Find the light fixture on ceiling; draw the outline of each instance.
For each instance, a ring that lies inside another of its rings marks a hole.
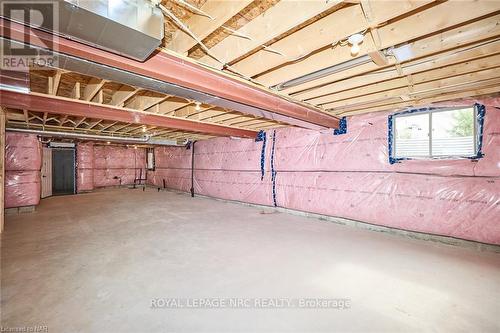
[[[352,35],[348,38],[348,42],[351,46],[351,54],[352,56],[356,56],[359,52],[360,51],[360,47],[359,44],[361,44],[363,42],[364,36],[363,34],[359,33]]]
[[[364,55],[359,57],[337,64],[312,72],[292,79],[281,83],[271,87],[271,88],[279,91],[285,89],[297,86],[330,75],[362,65],[371,62],[371,58],[367,55]]]
[[[201,103],[199,102],[195,102],[196,107],[195,105],[195,107],[196,111],[200,111],[201,109]]]

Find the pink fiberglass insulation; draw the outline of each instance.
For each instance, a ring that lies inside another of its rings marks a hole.
[[[5,160],[5,171],[33,171],[41,169],[42,151],[41,144],[38,140],[37,136],[33,134],[7,132],[6,135]]]
[[[91,142],[85,143],[82,142],[77,144],[77,188],[78,192],[89,191],[94,190],[94,179],[93,175],[94,161],[94,143]]]
[[[146,163],[145,150],[142,148],[135,149],[131,147],[108,145],[103,146],[94,145],[94,156],[93,183],[95,187],[101,187],[134,184],[134,179],[144,178],[146,173]]]
[[[40,174],[42,155],[42,151],[41,144],[38,140],[37,136],[33,134],[6,132],[5,169],[5,207],[7,208],[37,205],[40,199]]]
[[[478,102],[486,106],[483,143],[484,157],[476,161],[466,159],[452,160],[410,160],[390,165],[388,161],[388,116],[394,112],[381,112],[348,117],[348,133],[334,136],[330,131],[320,132],[294,128],[277,129],[274,156],[274,168],[276,172],[275,190],[277,206],[298,210],[352,219],[384,226],[466,239],[495,244],[500,244],[500,156],[500,109],[500,99],[487,99],[479,101],[450,102],[440,104],[449,106],[468,105]],[[202,195],[273,206],[273,185],[270,172],[272,139],[273,131],[267,131],[267,144],[265,156],[265,177],[261,181],[260,166],[262,142],[246,139],[239,140],[220,138],[197,142],[195,146],[195,192]],[[151,182],[159,186],[164,178],[168,187],[188,192],[191,186],[191,151],[184,148],[165,147],[155,150],[157,171],[151,173]]]
[[[40,171],[6,171],[5,176],[5,208],[9,208],[27,206],[38,205],[40,200]]]

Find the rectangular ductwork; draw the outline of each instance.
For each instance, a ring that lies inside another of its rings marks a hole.
[[[164,30],[164,18],[160,9],[153,5],[147,0],[59,0],[54,11],[57,13],[52,32],[77,41],[140,61],[146,60],[162,42]],[[16,18],[16,13],[22,13],[22,11],[10,11],[2,14],[9,19],[33,26],[33,22],[26,22],[23,14]]]

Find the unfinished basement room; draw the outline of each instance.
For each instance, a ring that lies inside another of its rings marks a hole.
[[[0,0],[0,215],[1,259],[0,332],[162,333],[167,332],[308,332],[500,332],[500,0]]]

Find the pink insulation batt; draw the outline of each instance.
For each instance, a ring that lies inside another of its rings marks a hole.
[[[93,173],[94,165],[94,143],[90,142],[91,143],[77,143],[77,188],[78,192],[90,191],[94,189],[94,177]]]
[[[35,171],[41,169],[42,153],[42,149],[41,144],[38,140],[37,136],[33,134],[11,132],[7,132],[6,135],[5,160],[5,171]]]
[[[41,189],[40,174],[42,155],[42,151],[41,144],[38,140],[36,135],[30,134],[7,132],[6,137],[5,164],[5,208],[37,205],[40,200],[40,193]]]
[[[449,106],[468,105],[478,101],[486,106],[483,143],[484,157],[476,161],[466,159],[454,160],[410,160],[390,165],[388,159],[387,120],[391,112],[380,112],[349,117],[347,134],[333,136],[331,131],[320,132],[294,128],[277,129],[274,155],[276,200],[277,206],[298,210],[346,218],[383,226],[447,236],[500,245],[500,108],[500,99],[484,99],[440,104]],[[270,160],[273,130],[267,132],[265,167],[265,177],[261,181],[260,168],[260,158],[262,143],[247,139],[220,138],[197,142],[195,146],[195,193],[225,199],[273,206],[273,202]],[[155,148],[156,171],[150,173],[150,182],[158,186],[165,180],[169,188],[187,191],[191,188],[191,150],[175,147]]]
[[[133,184],[135,179],[144,178],[146,171],[146,161],[145,150],[141,148],[135,149],[132,147],[126,147],[106,145],[107,146],[94,145],[94,166],[93,175],[94,187],[101,187]]]

